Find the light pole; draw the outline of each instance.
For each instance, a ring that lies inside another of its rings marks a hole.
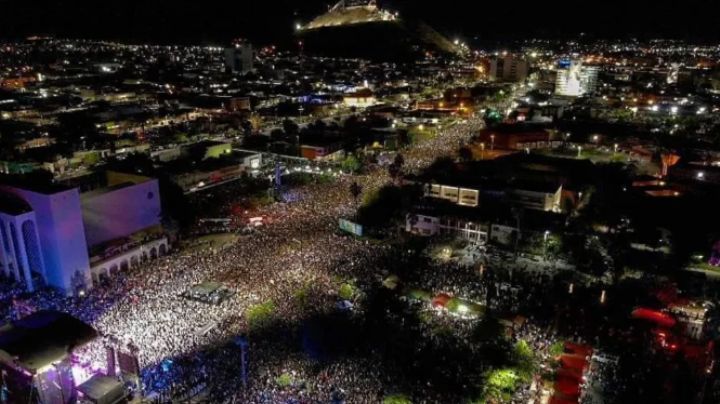
[[[543,257],[546,261],[547,259],[547,245],[550,233],[549,229],[544,232],[543,241]]]
[[[493,134],[490,136],[491,140],[491,150],[494,150],[495,135]]]
[[[481,148],[481,160],[484,160],[485,144],[484,142],[480,144]]]
[[[578,152],[577,157],[580,158],[581,156],[582,150],[582,146],[578,145]]]
[[[304,272],[304,261],[303,248],[303,244],[301,240],[294,238],[293,237],[292,241],[299,244],[300,254],[300,268],[301,272]]]

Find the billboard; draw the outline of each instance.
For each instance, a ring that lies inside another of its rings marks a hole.
[[[362,225],[357,224],[348,220],[340,218],[339,221],[339,225],[340,229],[346,232],[353,234],[357,236],[362,236],[363,232],[363,228]]]

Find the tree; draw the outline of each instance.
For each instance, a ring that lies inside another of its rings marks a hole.
[[[386,227],[392,224],[393,219],[401,217],[403,213],[406,213],[422,194],[422,188],[415,185],[409,185],[401,187],[389,185],[384,187],[373,193],[366,195],[364,205],[359,208],[357,217],[359,223],[369,227]]]
[[[538,365],[536,356],[529,344],[524,340],[519,340],[515,345],[513,351],[513,359],[516,365],[517,373],[523,380],[530,380],[537,369]]]
[[[361,167],[362,165],[359,159],[353,154],[349,154],[343,161],[341,165],[342,169],[345,171],[353,172],[357,172]]]
[[[388,166],[388,172],[393,180],[397,180],[402,174],[402,170],[404,163],[404,157],[399,152],[395,157],[393,163]]]
[[[395,181],[400,177],[402,173],[401,166],[400,166],[395,163],[393,163],[388,166],[388,173],[393,180]]]
[[[391,395],[384,397],[383,402],[383,404],[412,404],[412,402],[407,396],[400,394],[394,394],[396,395]]]
[[[283,122],[283,130],[286,134],[291,135],[298,135],[299,133],[299,127],[296,123],[289,119],[285,119]]]
[[[466,162],[468,162],[473,160],[473,154],[470,148],[466,146],[464,146],[459,149],[458,153],[461,161]]]
[[[485,394],[485,398],[487,402],[497,403],[504,402],[509,402],[512,395],[515,391],[519,377],[512,369],[499,369],[489,372],[486,377]]]
[[[356,205],[357,205],[358,199],[362,192],[362,186],[357,183],[358,182],[353,182],[353,184],[351,184],[350,189],[351,195],[352,195]]]
[[[277,142],[284,141],[286,137],[284,131],[280,129],[276,128],[271,131],[270,136],[270,140],[273,142]]]

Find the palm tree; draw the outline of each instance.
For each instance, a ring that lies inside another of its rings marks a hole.
[[[356,205],[357,205],[359,196],[361,195],[362,191],[362,186],[355,181],[351,184],[350,188],[350,192],[354,200]]]

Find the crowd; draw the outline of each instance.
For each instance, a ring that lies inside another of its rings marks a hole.
[[[82,298],[66,298],[51,291],[42,291],[24,300],[35,309],[56,309],[68,312],[93,325],[104,336],[77,353],[82,364],[97,371],[105,371],[105,344],[112,344],[124,349],[131,345],[137,348],[145,394],[153,394],[161,401],[168,397],[187,397],[198,394],[209,394],[214,402],[274,403],[279,402],[377,402],[387,380],[369,358],[343,359],[321,368],[293,350],[283,351],[281,345],[261,339],[252,341],[248,362],[248,388],[241,389],[240,349],[232,343],[234,337],[248,332],[252,326],[244,314],[251,307],[272,301],[273,317],[283,323],[297,323],[314,310],[325,310],[338,300],[338,286],[349,278],[360,283],[375,280],[384,260],[390,261],[396,252],[392,246],[374,243],[341,234],[338,230],[338,218],[352,216],[358,205],[349,191],[352,181],[360,182],[365,193],[390,182],[388,175],[376,172],[369,175],[340,178],[332,184],[306,184],[295,189],[297,196],[293,202],[254,206],[253,215],[266,217],[271,224],[239,238],[238,242],[222,250],[181,252],[160,258],[144,266],[120,273]],[[452,153],[482,127],[478,121],[448,127],[441,136],[404,151],[407,170],[416,170],[430,163],[438,156]],[[480,300],[487,290],[468,273],[448,269],[445,275],[451,278],[442,282],[438,276],[421,280],[426,287],[438,290],[450,284],[450,292]],[[221,282],[234,293],[217,306],[188,299],[182,296],[189,288],[206,281]],[[217,197],[213,217],[233,216],[232,191],[217,189],[227,198]],[[18,295],[18,289],[0,289],[0,301],[7,301]],[[14,305],[0,313],[6,320],[16,316]],[[290,385],[280,387],[276,379],[281,375],[289,375]],[[303,304],[297,304],[300,291],[307,295]]]

